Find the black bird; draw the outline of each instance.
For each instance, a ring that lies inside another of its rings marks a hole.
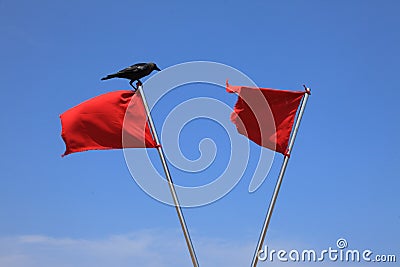
[[[138,81],[139,85],[141,83],[140,79],[148,75],[154,70],[160,71],[160,70],[155,63],[138,63],[119,71],[116,73],[108,75],[105,77],[101,78],[101,80],[107,80],[113,78],[123,78],[128,79],[130,80],[130,84],[136,91],[136,89],[133,85],[133,81]]]

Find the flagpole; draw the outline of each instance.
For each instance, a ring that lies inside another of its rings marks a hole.
[[[300,124],[306,105],[308,98],[311,93],[310,89],[303,85],[306,91],[295,123],[294,129],[290,138],[288,147],[286,155],[284,156],[284,160],[282,164],[278,178],[268,209],[262,230],[260,234],[258,242],[253,258],[251,267],[256,267],[257,263],[258,263],[258,259],[266,234],[270,221],[274,208],[278,195],[286,169],[294,143]]]
[[[146,111],[152,134],[156,142],[157,146],[157,150],[161,160],[162,164],[168,183],[169,187],[174,203],[174,204],[186,242],[191,258],[194,267],[198,267],[199,265],[189,233],[179,202],[175,188],[172,179],[165,157],[162,147],[160,144],[159,140],[151,114],[147,101],[145,97],[142,85],[138,83],[137,85],[138,89],[143,101],[144,106]]]

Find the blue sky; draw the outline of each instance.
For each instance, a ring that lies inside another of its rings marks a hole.
[[[400,34],[398,30],[400,4],[396,1],[293,1],[204,1],[197,3],[153,1],[148,2],[116,1],[4,1],[0,3],[0,44],[2,101],[0,116],[2,127],[0,142],[2,157],[0,164],[0,266],[116,266],[190,266],[190,261],[173,207],[161,203],[146,195],[133,180],[126,166],[122,151],[101,151],[79,153],[63,158],[64,145],[60,136],[61,127],[58,115],[67,109],[91,97],[117,89],[128,89],[128,82],[121,80],[99,81],[104,75],[137,62],[154,61],[163,69],[179,63],[198,60],[214,61],[229,65],[245,73],[261,87],[300,90],[305,82],[312,91],[267,236],[267,243],[274,248],[297,249],[311,248],[322,249],[333,246],[338,238],[345,237],[352,249],[373,249],[376,253],[396,254],[400,259],[399,163],[399,146],[396,140],[400,134],[398,100],[400,96],[398,83]],[[249,266],[282,159],[282,155],[276,155],[271,171],[263,185],[254,194],[247,191],[255,161],[249,161],[249,169],[236,187],[221,200],[203,207],[183,209],[201,266]],[[188,157],[194,159],[199,156],[198,143],[204,137],[214,138],[217,145],[225,146],[224,134],[219,127],[205,120],[188,125],[182,132],[182,151]],[[232,107],[237,98],[207,85],[196,84],[182,87],[168,103],[154,110],[156,126],[161,126],[163,119],[173,106],[188,98],[214,96]],[[198,184],[224,169],[224,149],[220,149],[210,173],[180,175],[177,169],[172,171],[178,182]],[[352,263],[336,263],[331,266],[348,266]]]

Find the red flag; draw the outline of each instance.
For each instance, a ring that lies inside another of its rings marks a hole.
[[[148,127],[147,118],[140,94],[134,92],[130,90],[122,90],[104,94],[88,100],[68,110],[60,116],[62,125],[62,137],[66,145],[66,150],[63,155],[64,156],[71,153],[92,150],[119,149],[124,148],[150,148],[157,147]]]
[[[232,86],[227,83],[226,90],[231,93],[239,93],[238,100],[231,115],[231,120],[236,126],[239,133],[246,136],[259,145],[281,153],[285,155],[297,110],[300,104],[302,98],[305,92],[288,91],[265,88],[255,88],[239,86]]]

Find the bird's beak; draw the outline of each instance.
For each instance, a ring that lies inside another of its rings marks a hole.
[[[156,66],[154,69],[158,71],[162,71]]]

